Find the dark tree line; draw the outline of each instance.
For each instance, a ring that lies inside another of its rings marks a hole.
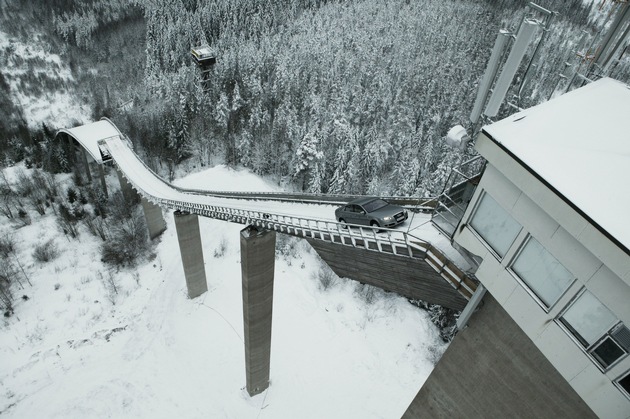
[[[297,183],[311,192],[354,193],[431,194],[439,192],[454,156],[441,142],[450,126],[467,121],[477,87],[500,25],[515,27],[527,2],[491,1],[483,2],[372,0],[341,2],[243,0],[239,1],[187,2],[148,1],[143,4],[147,28],[146,86],[159,101],[160,122],[151,117],[145,125],[140,114],[133,112],[127,121],[133,128],[156,133],[149,138],[136,137],[139,146],[152,156],[178,164],[192,157],[195,164],[205,165],[219,152],[228,164],[242,164],[260,174],[296,177]],[[544,100],[557,79],[554,73],[564,56],[557,51],[570,49],[570,31],[588,23],[589,9],[579,1],[546,4],[567,15],[556,17],[559,29],[545,44],[541,60],[535,63],[535,80],[542,81],[529,91],[536,93],[528,105]],[[218,52],[218,62],[212,74],[208,92],[202,93],[187,51],[190,46],[208,42]]]
[[[175,0],[53,0],[41,19],[50,19],[57,34],[78,47],[100,71],[89,77],[79,76],[84,95],[95,107],[94,117],[109,116],[129,135],[150,166],[164,175],[172,175],[177,165],[205,166],[220,159],[231,165],[245,165],[260,174],[294,179],[297,186],[313,192],[414,194],[427,195],[439,192],[455,156],[441,141],[451,125],[468,123],[468,116],[498,28],[515,29],[528,2],[521,0],[453,1],[364,0],[340,1],[310,0]],[[544,0],[537,3],[558,12],[538,60],[521,106],[531,106],[550,97],[564,61],[570,56],[582,29],[596,30],[599,23],[589,21],[590,6],[580,0],[562,1]],[[189,55],[190,47],[206,43],[217,51],[218,59],[204,93],[199,83],[199,75]],[[80,52],[69,50],[77,74],[82,74]],[[118,105],[132,100],[133,108],[122,111]]]

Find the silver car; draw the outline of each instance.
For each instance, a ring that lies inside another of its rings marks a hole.
[[[365,225],[375,227],[382,227],[391,228],[404,222],[408,217],[408,211],[397,205],[391,204],[380,198],[374,197],[363,197],[354,200],[343,206],[336,209],[335,214],[336,219],[341,223]]]

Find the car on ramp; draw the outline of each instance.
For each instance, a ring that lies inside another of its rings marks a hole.
[[[351,201],[335,210],[335,217],[340,223],[345,224],[364,225],[376,228],[392,228],[405,222],[408,217],[408,211],[400,206],[392,204],[378,197],[362,197]]]

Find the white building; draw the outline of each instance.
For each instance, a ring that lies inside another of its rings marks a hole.
[[[410,417],[461,412],[469,412],[471,416],[584,416],[593,415],[608,418],[630,418],[630,212],[630,88],[620,82],[605,78],[540,105],[520,112],[484,128],[476,140],[476,149],[488,161],[485,171],[453,235],[453,240],[473,255],[478,264],[475,275],[488,292],[465,328],[460,331],[404,416]],[[469,378],[456,379],[451,376],[464,368]]]

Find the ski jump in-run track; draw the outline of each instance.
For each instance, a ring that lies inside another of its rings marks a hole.
[[[130,186],[140,195],[152,238],[164,230],[163,209],[175,210],[177,214],[188,214],[244,224],[258,230],[273,231],[306,239],[338,275],[374,285],[410,298],[423,300],[460,310],[464,307],[476,289],[476,281],[465,273],[463,263],[446,238],[436,233],[427,214],[417,213],[424,203],[416,198],[385,197],[391,202],[406,206],[416,212],[400,229],[387,229],[345,225],[334,220],[334,208],[358,196],[339,195],[284,193],[225,192],[184,189],[171,184],[150,170],[133,150],[130,142],[108,118],[99,121],[59,131],[56,138],[69,146],[77,169],[90,172],[89,166],[97,165],[103,179],[103,165],[115,165],[123,191]],[[157,213],[160,220],[157,225],[151,219]]]

